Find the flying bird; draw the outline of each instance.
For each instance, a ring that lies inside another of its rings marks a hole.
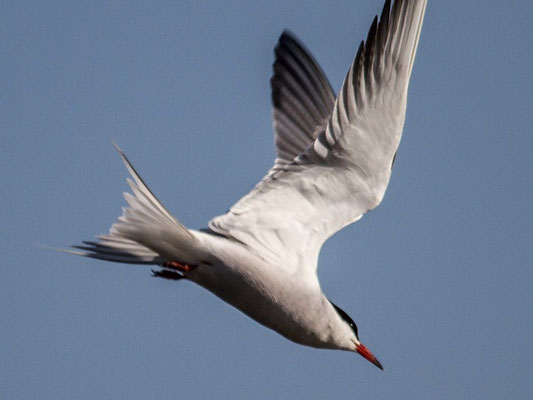
[[[276,47],[272,79],[273,124],[277,158],[264,178],[226,213],[211,220],[205,230],[188,229],[169,212],[149,189],[121,150],[117,149],[132,178],[126,180],[132,192],[123,194],[128,205],[109,232],[66,251],[78,255],[115,262],[156,265],[153,276],[173,280],[187,280],[197,283],[258,322],[297,343],[308,346],[356,352],[382,370],[382,365],[359,338],[357,326],[347,313],[330,301],[322,292],[317,275],[317,263],[321,246],[331,235],[357,220],[380,203],[387,188],[404,124],[408,87],[426,6],[426,0],[396,0],[393,5],[387,0],[379,17],[374,18],[365,41],[361,42],[337,97],[317,62],[292,33],[282,32]]]

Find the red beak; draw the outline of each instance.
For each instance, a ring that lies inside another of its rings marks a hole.
[[[383,366],[381,364],[368,348],[362,344],[358,344],[360,345],[356,345],[356,351],[363,357],[372,363],[380,369],[383,370]]]

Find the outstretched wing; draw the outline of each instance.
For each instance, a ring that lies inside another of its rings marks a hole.
[[[289,163],[275,166],[251,192],[235,204],[227,213],[212,220],[209,225],[213,231],[240,241],[262,257],[294,269],[298,274],[315,273],[318,254],[323,242],[335,232],[358,219],[381,202],[390,178],[392,163],[400,141],[405,115],[408,85],[418,42],[427,0],[396,0],[391,8],[391,1],[387,0],[379,20],[375,17],[366,40],[361,43],[328,119],[327,125],[305,149]],[[282,134],[289,138],[290,129]]]
[[[276,164],[285,164],[290,163],[308,147],[326,127],[328,119],[334,107],[335,95],[329,82],[318,64],[311,55],[292,33],[284,31],[278,41],[275,51],[275,59],[271,81],[273,110],[273,123],[277,156]]]

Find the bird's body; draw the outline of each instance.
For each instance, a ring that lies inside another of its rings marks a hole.
[[[292,273],[286,265],[269,263],[251,252],[241,244],[213,235],[200,232],[194,232],[202,242],[202,246],[217,256],[206,263],[196,266],[187,274],[187,278],[202,286],[260,323],[274,330],[292,341],[308,346],[326,348],[340,348],[343,342],[335,334],[346,327],[348,337],[352,332],[339,318],[333,318],[337,313],[322,292],[317,278],[302,281],[298,274]],[[295,302],[295,293],[299,294]]]
[[[332,234],[358,219],[381,202],[389,181],[405,118],[407,90],[427,0],[396,0],[393,5],[387,0],[379,21],[376,17],[370,29],[366,43],[362,42],[337,98],[317,63],[302,45],[288,32],[282,33],[278,43],[272,81],[273,113],[277,158],[271,170],[251,192],[236,203],[227,213],[212,220],[204,231],[189,230],[170,214],[150,191],[122,152],[117,148],[133,179],[128,181],[133,194],[124,193],[129,206],[107,235],[99,235],[97,241],[85,242],[70,253],[116,262],[159,265],[161,269],[153,271],[155,276],[170,279],[186,279],[197,283],[257,321],[295,342],[314,347],[355,351],[382,369],[381,364],[359,340],[356,325],[346,313],[328,300],[321,290],[316,271],[320,247]]]

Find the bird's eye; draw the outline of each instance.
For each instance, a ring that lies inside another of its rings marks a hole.
[[[330,301],[331,304],[339,315],[352,329],[357,339],[358,339],[358,330],[357,326],[350,316],[339,307],[332,302]]]

